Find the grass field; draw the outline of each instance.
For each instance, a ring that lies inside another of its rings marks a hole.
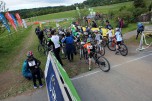
[[[39,16],[38,16],[34,19],[40,21],[49,20],[63,18],[68,18],[77,16],[78,14],[76,10],[70,10],[72,11],[68,11],[56,13],[50,14]],[[118,10],[122,7],[124,6],[129,7],[132,5],[132,2],[125,2],[127,3],[122,3],[110,5],[104,6],[93,7],[93,8],[95,12],[99,12],[105,14],[106,14],[111,10]]]

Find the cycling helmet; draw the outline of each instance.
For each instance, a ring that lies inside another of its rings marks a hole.
[[[103,28],[101,27],[103,26],[99,26],[99,29]]]
[[[98,30],[95,30],[94,33],[98,33]]]
[[[89,39],[87,39],[87,43],[91,42],[91,40]]]
[[[86,32],[84,32],[84,35],[88,35],[88,33]]]
[[[32,57],[33,56],[33,52],[32,51],[28,51],[27,53],[27,57]]]
[[[117,28],[114,30],[119,31],[119,28]]]

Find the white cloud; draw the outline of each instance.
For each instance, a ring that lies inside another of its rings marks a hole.
[[[86,0],[6,0],[4,1],[6,4],[6,8],[9,8],[9,10],[13,10],[24,9],[35,8],[40,7],[55,6],[66,5],[70,5],[76,3],[81,3]]]

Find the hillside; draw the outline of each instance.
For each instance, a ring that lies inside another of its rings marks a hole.
[[[11,13],[19,12],[22,17],[23,18],[27,18],[35,16],[44,15],[54,13],[62,12],[71,10],[75,10],[76,7],[82,8],[86,7],[90,7],[101,6],[114,4],[119,3],[130,1],[133,1],[131,0],[87,0],[82,3],[78,3],[68,6],[62,6],[50,7],[36,8],[30,9],[26,9],[11,11]]]

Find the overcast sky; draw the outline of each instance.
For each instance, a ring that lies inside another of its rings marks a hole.
[[[76,3],[81,3],[86,0],[1,0],[4,1],[6,4],[6,8],[9,8],[9,12],[11,10],[26,9],[40,7],[54,6],[65,5],[70,5]]]

